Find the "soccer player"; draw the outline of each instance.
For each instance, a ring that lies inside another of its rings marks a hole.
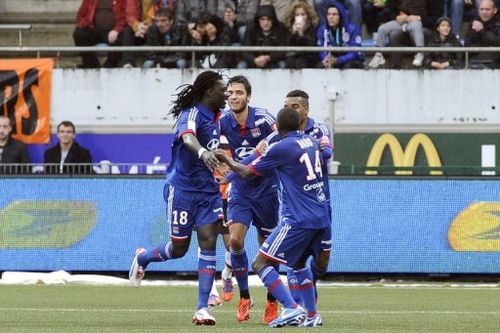
[[[292,90],[286,96],[284,105],[293,109],[299,113],[300,121],[300,130],[320,141],[324,163],[322,164],[322,168],[325,187],[325,192],[329,204],[328,206],[331,210],[330,201],[330,197],[328,177],[328,162],[333,154],[333,146],[331,142],[331,136],[327,126],[316,121],[309,117],[309,96],[305,91],[299,90]],[[322,251],[318,253],[318,256],[311,260],[310,264],[314,279],[315,285],[317,280],[326,273],[329,261],[332,241],[329,238],[322,240]],[[287,269],[287,277],[290,290],[294,298],[298,303],[302,303],[302,299],[300,286],[296,284],[297,280],[292,268]]]
[[[307,258],[313,254],[317,255],[321,250],[321,240],[331,237],[331,218],[325,191],[322,165],[323,161],[317,140],[299,130],[300,120],[299,113],[291,108],[285,107],[279,111],[277,119],[278,132],[282,140],[269,146],[266,153],[247,166],[236,162],[217,152],[216,155],[241,177],[248,177],[252,175],[259,175],[271,170],[276,170],[282,186],[282,215],[280,223],[262,245],[252,265],[254,270],[259,276],[270,293],[275,296],[284,308],[279,317],[268,324],[272,327],[281,327],[287,325],[318,326],[322,324],[321,316],[317,313],[312,272],[306,264]],[[304,309],[294,301],[289,291],[282,283],[278,273],[273,265],[279,262],[294,269],[303,293],[304,303],[307,310],[307,319]]]
[[[274,171],[270,170],[261,177],[250,179],[244,179],[237,177],[231,182],[231,187],[228,199],[228,222],[230,238],[231,265],[240,290],[240,298],[237,309],[237,321],[245,321],[249,319],[252,304],[248,284],[248,259],[245,249],[245,238],[249,227],[253,224],[257,228],[259,245],[263,243],[278,223],[278,180]],[[259,142],[275,130],[275,117],[265,109],[249,106],[252,90],[249,80],[244,76],[239,75],[229,79],[227,86],[228,103],[230,110],[221,119],[221,132],[227,139],[231,150],[231,154],[236,161],[240,161],[251,153]],[[262,318],[263,322],[267,324],[278,316],[278,303],[272,294],[268,294],[266,305]]]
[[[212,71],[205,71],[198,75],[193,84],[183,85],[170,112],[177,121],[176,136],[172,146],[172,159],[168,169],[164,195],[167,205],[167,216],[169,223],[171,240],[147,251],[143,248],[137,248],[129,273],[130,283],[134,286],[139,286],[149,263],[169,260],[183,257],[187,251],[190,243],[192,229],[196,226],[199,246],[198,275],[199,287],[197,308],[191,320],[197,325],[214,325],[217,321],[207,311],[209,294],[215,277],[216,261],[216,244],[223,212],[219,186],[212,173],[220,164],[213,151],[219,146],[220,134],[219,113],[226,103],[226,85],[221,75]]]

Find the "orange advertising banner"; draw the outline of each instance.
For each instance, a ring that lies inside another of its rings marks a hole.
[[[48,143],[50,139],[50,109],[52,72],[54,63],[52,59],[41,58],[39,59],[24,59],[0,60],[0,113],[10,118],[12,125],[12,136],[17,139],[25,143]]]

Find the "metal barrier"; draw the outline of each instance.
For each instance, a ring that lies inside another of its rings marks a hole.
[[[0,30],[17,30],[18,32],[18,39],[19,47],[22,47],[22,34],[23,30],[31,30],[32,26],[31,24],[0,24]]]
[[[387,53],[448,52],[465,53],[465,69],[469,68],[469,61],[470,53],[500,53],[500,47],[284,47],[234,46],[175,46],[171,47],[161,46],[120,46],[106,48],[106,52],[132,52],[136,53],[157,52],[190,52],[193,61],[197,52],[226,52],[233,53],[256,52],[295,52],[299,53],[324,52],[333,52],[342,53],[350,51],[372,53],[378,52]],[[55,56],[58,61],[62,55],[75,56],[83,52],[101,52],[104,50],[100,47],[24,47],[20,46],[18,47],[0,47],[0,53],[5,53],[24,56],[35,53],[37,57],[46,56]]]
[[[59,175],[63,174],[86,175],[162,175],[166,173],[168,164],[162,163],[112,163],[108,161],[102,161],[99,163],[93,163],[89,164],[81,163],[65,163],[63,167],[59,164],[48,164],[36,163],[32,164],[10,163],[0,163],[0,175],[37,175],[44,174]]]

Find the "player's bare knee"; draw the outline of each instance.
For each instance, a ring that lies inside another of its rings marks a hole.
[[[230,242],[230,248],[235,251],[239,251],[243,249],[244,247],[244,239],[238,235],[231,235]]]

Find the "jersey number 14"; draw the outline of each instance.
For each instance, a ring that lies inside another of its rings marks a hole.
[[[308,154],[307,153],[303,153],[300,158],[299,161],[305,165],[307,169],[307,173],[306,180],[309,181],[317,179],[316,173],[317,175],[318,173],[320,178],[324,177],[323,176],[322,172],[320,154],[318,150],[316,150],[315,153],[314,169]]]

